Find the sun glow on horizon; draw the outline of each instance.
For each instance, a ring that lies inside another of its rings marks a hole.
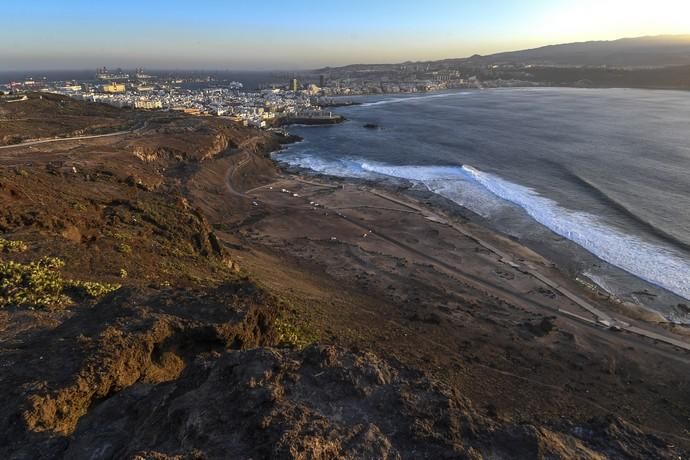
[[[538,20],[530,35],[541,40],[547,39],[554,43],[597,40],[612,40],[631,37],[663,35],[681,35],[690,34],[690,2],[686,0],[659,0],[655,2],[636,0],[581,0],[574,3],[561,2],[544,8],[538,16]],[[686,39],[690,42],[690,35],[686,35]]]

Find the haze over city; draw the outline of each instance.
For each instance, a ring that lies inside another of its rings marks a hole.
[[[251,70],[302,69],[358,63],[386,63],[459,57],[528,48],[558,43],[651,35],[688,33],[689,4],[681,0],[662,0],[652,3],[634,0],[586,1],[511,0],[423,2],[404,0],[395,3],[355,0],[335,5],[321,1],[222,2],[213,0],[187,1],[142,1],[96,2],[75,0],[66,9],[64,3],[44,1],[32,2],[8,2],[0,7],[4,24],[0,32],[0,71],[84,69],[106,64],[131,68],[138,66],[162,69],[220,69]]]

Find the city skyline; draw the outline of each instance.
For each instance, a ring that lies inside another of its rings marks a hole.
[[[45,1],[1,6],[5,24],[0,34],[0,71],[58,70],[94,68],[103,65],[111,67],[173,69],[295,70],[359,63],[388,63],[461,57],[530,48],[551,44],[595,40],[610,40],[624,37],[690,33],[685,20],[690,14],[690,6],[679,0],[661,0],[652,8],[640,1],[612,0],[598,3],[592,0],[578,2],[534,0],[522,2],[500,0],[456,2],[444,0],[423,6],[407,0],[391,5],[355,0],[336,8],[314,0],[289,3],[270,0],[258,5],[231,5],[213,0],[200,0],[191,5],[186,2],[153,0],[145,3],[123,0],[117,3],[92,3],[76,0],[66,10],[63,2]]]

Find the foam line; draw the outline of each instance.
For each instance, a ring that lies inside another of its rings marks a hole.
[[[556,233],[576,243],[601,259],[655,285],[662,287],[686,299],[690,299],[690,261],[674,250],[651,243],[602,223],[597,217],[588,213],[569,210],[560,206],[555,202],[526,187],[511,183],[491,174],[480,171],[465,164],[462,168],[467,174],[494,194],[521,207],[533,218]]]
[[[360,107],[366,107],[386,105],[393,104],[414,102],[416,101],[432,99],[445,98],[460,96],[470,94],[470,92],[460,92],[456,93],[450,93],[436,94],[424,96],[407,97],[389,98],[380,101],[365,103],[361,104]]]
[[[278,159],[292,165],[314,170],[320,173],[343,177],[374,178],[386,176],[405,179],[424,184],[429,190],[452,200],[485,216],[490,216],[492,210],[508,201],[520,207],[535,220],[552,231],[574,242],[599,258],[640,278],[690,300],[690,260],[675,249],[646,241],[636,236],[627,234],[601,221],[599,217],[589,213],[570,210],[526,187],[512,183],[492,174],[480,171],[467,164],[461,167],[449,166],[398,166],[362,161],[355,159],[325,160],[309,153],[281,155]]]

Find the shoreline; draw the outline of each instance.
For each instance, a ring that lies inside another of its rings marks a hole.
[[[524,222],[516,218],[532,213],[522,203],[515,203],[516,211],[511,214],[511,221],[504,215],[490,222],[480,217],[482,223],[505,235],[513,235],[531,248],[566,267],[574,278],[583,277],[588,272],[593,274],[594,278],[588,277],[591,282],[595,282],[600,290],[613,297],[619,302],[660,314],[675,323],[690,326],[690,318],[685,307],[689,302],[681,278],[668,271],[658,270],[659,276],[653,270],[645,268],[653,265],[642,263],[648,260],[665,263],[664,255],[665,242],[658,243],[656,239],[652,239],[652,249],[638,252],[639,260],[625,258],[627,246],[617,246],[627,241],[626,237],[637,238],[646,242],[647,232],[615,227],[618,223],[613,216],[610,224],[592,238],[587,231],[582,239],[572,235],[559,224],[527,215]],[[312,160],[298,149],[295,163],[317,169],[308,173],[328,175],[330,171],[343,176],[350,174],[358,178],[364,175],[357,164],[366,159],[355,159],[352,168],[349,161],[341,161],[341,156],[315,155]],[[683,249],[671,245],[670,250],[679,252],[672,261],[662,266],[666,269],[677,258],[683,259]],[[318,140],[325,136],[315,132],[315,145],[326,149],[328,144],[320,144]],[[366,119],[365,112],[358,111],[351,113],[354,119]],[[600,215],[592,214],[592,218],[608,219],[605,209]],[[343,158],[348,159],[348,153],[334,146],[335,151],[341,153]],[[395,160],[390,166],[410,166],[400,159],[401,165]],[[394,171],[389,174],[411,177],[408,172],[398,173]],[[347,130],[337,132],[356,134],[351,125]],[[612,247],[604,245],[610,239],[614,239]],[[306,130],[296,130],[309,139]],[[597,278],[604,280],[604,284],[596,283]],[[385,97],[373,104],[386,102]],[[536,236],[543,234],[547,237],[543,240]],[[522,231],[525,226],[529,226],[529,231]],[[591,245],[588,238],[597,243]],[[571,209],[585,209],[576,206]],[[304,162],[296,161],[304,157]],[[367,158],[379,158],[375,155]],[[406,162],[416,164],[414,160]]]
[[[594,292],[597,297],[605,299],[619,309],[630,312],[634,317],[646,316],[650,318],[655,318],[655,322],[663,322],[690,329],[690,321],[676,320],[653,307],[627,300],[608,290],[570,260],[569,255],[547,244],[524,240],[506,233],[472,210],[429,190],[415,189],[414,181],[393,177],[379,180],[363,178],[336,176],[302,167],[288,165],[280,161],[276,156],[287,150],[291,145],[303,142],[304,138],[297,136],[297,140],[285,143],[280,149],[269,153],[271,159],[283,173],[293,175],[300,178],[311,177],[330,183],[346,183],[381,188],[417,201],[432,201],[446,213],[458,216],[489,231],[495,232],[524,246],[544,257],[576,283],[588,290]],[[662,288],[620,268],[603,261],[596,255],[583,248],[573,241],[566,238],[567,244],[590,257],[607,264],[616,270],[621,270],[638,281],[663,292],[668,292]],[[544,228],[558,238],[564,238],[545,227]]]
[[[299,179],[312,178],[331,184],[348,184],[373,188],[382,188],[387,192],[410,199],[423,206],[433,203],[433,207],[428,208],[431,213],[434,208],[439,208],[443,213],[457,217],[473,225],[481,227],[487,231],[495,233],[535,252],[547,260],[574,283],[591,292],[600,300],[604,300],[620,313],[635,319],[645,318],[645,322],[669,324],[690,330],[690,323],[676,320],[665,315],[653,307],[628,301],[609,291],[572,263],[567,254],[562,254],[547,245],[541,244],[533,244],[520,238],[509,235],[496,228],[488,220],[465,207],[432,191],[416,189],[413,181],[392,177],[388,180],[378,180],[362,178],[335,176],[301,167],[287,165],[274,156],[286,150],[291,145],[305,140],[298,136],[297,140],[283,145],[281,149],[269,153],[271,159],[282,173]],[[577,249],[598,260],[597,256],[582,248],[573,241],[567,240],[569,244],[574,245]],[[640,282],[649,284],[657,289],[664,289],[654,285],[630,273],[626,272]],[[550,232],[557,236],[557,234],[545,227]],[[620,271],[619,267],[611,266]]]
[[[501,262],[521,272],[528,273],[537,280],[560,292],[594,316],[594,321],[579,314],[558,308],[553,309],[589,326],[600,327],[614,331],[626,330],[631,333],[662,342],[690,352],[690,344],[678,339],[665,337],[655,332],[646,330],[635,322],[652,325],[665,325],[673,329],[680,328],[682,335],[690,334],[690,329],[686,323],[674,322],[657,311],[645,306],[631,303],[617,297],[596,284],[582,280],[583,275],[575,275],[562,270],[563,262],[543,259],[572,284],[567,289],[564,285],[563,280],[555,281],[538,272],[530,271],[511,260],[511,256],[480,239],[475,233],[484,233],[514,242],[518,246],[531,252],[535,250],[519,241],[479,221],[484,219],[468,209],[432,192],[428,192],[438,202],[431,206],[427,200],[415,198],[412,184],[402,187],[398,184],[372,181],[367,179],[345,178],[318,173],[310,174],[307,170],[299,171],[289,167],[284,167],[274,160],[282,174],[301,182],[329,187],[365,187],[373,194],[406,206],[411,206],[395,197],[413,201],[413,208],[419,207],[426,214],[425,218],[434,223],[456,227],[451,222],[454,214],[461,216],[460,226],[471,227],[473,231],[458,230],[498,256]],[[591,305],[592,301],[605,305],[605,312]],[[590,297],[583,292],[573,293],[570,289],[578,290],[589,291]],[[383,195],[376,190],[381,188],[385,191]],[[539,258],[543,258],[542,254],[534,253]],[[438,216],[439,209],[443,217]],[[446,204],[438,204],[444,200]]]
[[[690,87],[636,86],[586,86],[564,85],[550,85],[545,82],[541,82],[533,85],[474,87],[464,87],[435,89],[423,91],[413,91],[387,92],[383,93],[379,92],[360,93],[345,95],[328,96],[335,99],[340,98],[357,98],[377,96],[384,97],[406,95],[415,95],[436,94],[446,92],[481,90],[542,89],[568,89],[591,90],[629,90],[668,91],[690,92]],[[356,106],[364,103],[357,101],[349,103],[330,105],[324,106],[331,108]]]

